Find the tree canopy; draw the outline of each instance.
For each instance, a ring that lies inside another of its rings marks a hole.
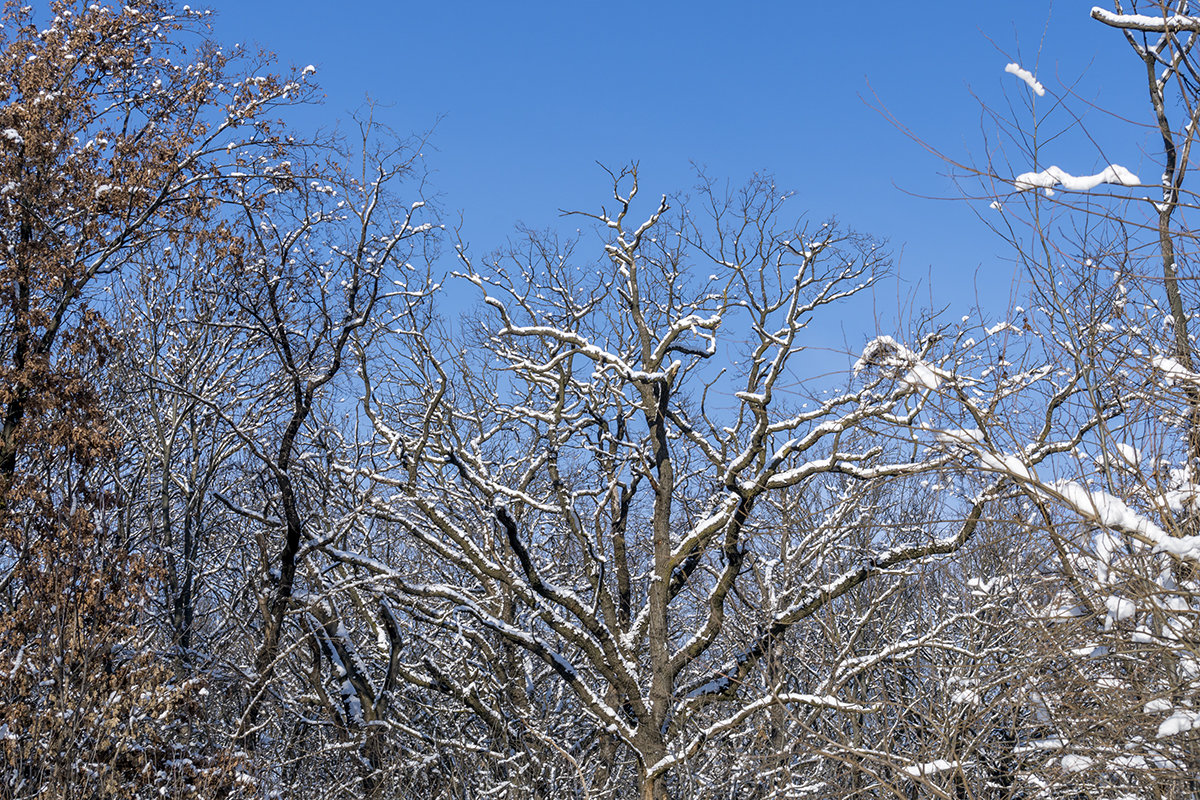
[[[1195,797],[1200,790],[1200,569],[1200,403],[1189,172],[1200,112],[1199,21],[1186,2],[1090,12],[1145,81],[1161,181],[1108,162],[1083,177],[1042,157],[1043,141],[1088,135],[1075,93],[1010,63],[1027,106],[984,110],[997,135],[987,164],[945,158],[1020,265],[1028,298],[980,322],[923,312],[857,345],[844,371],[813,377],[812,356],[892,266],[882,242],[809,208],[766,175],[735,186],[699,173],[691,190],[649,195],[636,163],[599,170],[596,204],[545,230],[523,228],[494,250],[474,251],[433,192],[421,138],[397,137],[364,109],[332,133],[303,133],[288,113],[316,97],[310,69],[284,71],[267,55],[215,43],[205,13],[157,0],[112,4],[59,1],[42,8],[5,4],[0,44],[0,787],[11,797],[480,798]],[[461,318],[445,312],[450,293],[473,298]]]

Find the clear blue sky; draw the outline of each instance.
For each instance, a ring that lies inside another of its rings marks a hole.
[[[526,2],[522,3],[271,0],[215,0],[218,36],[228,41],[255,42],[275,51],[284,65],[316,64],[327,104],[312,117],[331,123],[369,97],[387,106],[382,117],[399,132],[420,132],[437,123],[429,158],[444,206],[464,214],[466,236],[476,252],[496,248],[518,220],[539,228],[558,223],[558,208],[594,208],[606,197],[605,177],[595,165],[639,161],[647,195],[692,186],[691,160],[705,165],[710,173],[740,182],[757,170],[775,173],[779,185],[798,192],[796,207],[890,240],[907,291],[921,286],[917,305],[949,305],[955,318],[980,301],[1003,315],[1014,271],[1005,250],[975,218],[987,204],[919,199],[957,194],[944,165],[907,138],[862,100],[876,94],[907,126],[952,156],[980,161],[985,157],[979,102],[1022,107],[1030,94],[1022,83],[1002,70],[1016,57],[1056,93],[1076,79],[1083,98],[1145,117],[1143,72],[1119,34],[1088,19],[1089,2],[868,2],[847,6],[790,2]],[[1143,174],[1151,139],[1095,121],[1109,158]],[[1063,169],[1084,175],[1103,166],[1094,149],[1070,144],[1060,155]],[[895,288],[878,299],[881,317],[896,314]]]

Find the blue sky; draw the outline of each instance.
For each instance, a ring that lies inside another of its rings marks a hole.
[[[217,34],[226,41],[255,42],[275,51],[283,64],[316,64],[326,104],[307,116],[330,124],[369,97],[385,106],[379,116],[400,133],[435,128],[428,156],[444,207],[463,213],[466,237],[479,253],[497,247],[518,220],[538,228],[558,224],[558,208],[595,209],[606,196],[606,178],[594,162],[616,166],[637,159],[646,195],[685,189],[694,184],[693,161],[737,183],[762,170],[799,195],[793,207],[887,239],[898,260],[899,289],[893,284],[875,298],[880,318],[896,317],[898,294],[915,293],[916,306],[948,306],[955,319],[979,302],[1003,315],[1015,274],[1007,252],[977,219],[987,203],[924,199],[957,195],[948,167],[905,136],[862,99],[877,96],[901,122],[951,156],[980,163],[986,156],[980,100],[1025,115],[1029,89],[1003,69],[1014,58],[1035,72],[1052,94],[1037,102],[1040,113],[1077,80],[1077,112],[1089,101],[1146,117],[1142,71],[1119,34],[1088,19],[1089,3],[867,2],[848,6],[787,2],[524,2],[315,2],[311,0],[215,0]],[[1152,141],[1143,133],[1109,124],[1094,114],[1090,120],[1109,157],[1141,174],[1152,164]],[[1062,167],[1079,175],[1104,166],[1094,148],[1066,138],[1057,144]]]

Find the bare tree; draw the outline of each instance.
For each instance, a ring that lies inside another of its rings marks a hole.
[[[357,522],[358,510],[339,501],[348,494],[327,471],[329,460],[345,455],[338,449],[345,423],[344,372],[349,354],[368,345],[364,331],[420,299],[427,289],[412,263],[433,225],[419,222],[424,202],[400,205],[396,192],[401,182],[420,179],[418,149],[403,143],[383,144],[378,127],[365,116],[351,148],[332,142],[261,154],[237,152],[239,165],[221,199],[230,211],[214,220],[223,236],[221,247],[185,252],[182,276],[187,303],[178,303],[173,289],[148,293],[138,329],[150,334],[140,360],[141,381],[160,402],[131,421],[145,420],[147,466],[159,474],[149,531],[167,555],[172,634],[185,649],[191,642],[201,529],[216,524],[235,532],[231,546],[204,559],[223,577],[209,588],[222,611],[229,649],[214,655],[237,677],[231,687],[243,696],[230,731],[236,743],[256,752],[268,740],[284,748],[266,763],[289,763],[308,749],[294,724],[310,714],[293,705],[304,688],[321,698],[321,718],[335,722],[343,738],[362,738],[365,795],[374,796],[384,768],[380,740],[396,678],[392,669],[376,683],[364,660],[351,653],[338,609],[351,587],[336,600],[325,591],[330,575],[305,563],[320,543],[339,541]],[[377,606],[384,633],[400,636],[385,606]],[[183,519],[179,537],[170,532],[173,512]],[[325,693],[330,679],[337,690],[331,704]],[[248,612],[241,631],[229,624]]]
[[[1011,492],[1017,474],[1068,448],[1103,415],[1087,416],[1062,443],[1054,403],[1019,455],[985,462],[991,479],[963,494],[946,491],[915,525],[888,511],[898,493],[960,459],[987,420],[1040,389],[1060,400],[1076,390],[1039,367],[999,372],[978,364],[999,343],[927,334],[915,351],[886,336],[867,343],[846,390],[806,398],[801,382],[806,330],[819,314],[870,286],[886,260],[876,243],[828,225],[785,224],[780,217],[787,196],[764,178],[728,195],[705,183],[696,201],[672,213],[666,198],[636,227],[629,221],[638,187],[636,168],[613,175],[615,210],[589,214],[601,236],[604,258],[585,261],[580,244],[529,234],[521,247],[479,263],[463,252],[463,279],[481,291],[485,313],[463,321],[463,336],[446,340],[407,325],[408,356],[362,363],[363,409],[376,431],[374,450],[339,468],[370,489],[362,501],[369,515],[404,544],[391,558],[380,558],[378,537],[324,550],[384,592],[436,645],[405,668],[411,679],[452,696],[520,742],[555,737],[577,770],[581,794],[619,792],[613,779],[627,753],[642,797],[709,791],[711,776],[691,771],[704,753],[770,718],[774,707],[804,709],[809,718],[873,715],[873,699],[855,692],[873,662],[941,645],[956,616],[919,633],[878,637],[864,655],[855,644],[829,649],[817,672],[797,682],[770,665],[779,653],[822,637],[819,625],[799,641],[792,635],[827,614],[848,613],[849,628],[869,629],[882,607],[864,596],[853,613],[854,592],[871,585],[898,592],[912,566],[963,548],[992,503]],[[589,732],[561,737],[584,720]]]
[[[1021,654],[1021,669],[1010,668],[979,708],[1008,721],[1002,741],[981,740],[963,758],[932,750],[927,763],[939,767],[936,789],[950,791],[949,774],[965,763],[1005,763],[1005,796],[1054,796],[1073,790],[1092,796],[1153,793],[1162,797],[1193,797],[1197,791],[1192,707],[1196,691],[1196,560],[1199,556],[1194,507],[1197,433],[1193,337],[1192,236],[1187,218],[1196,203],[1186,184],[1197,111],[1193,47],[1200,24],[1186,2],[1093,8],[1091,18],[1123,33],[1146,76],[1149,102],[1145,128],[1160,145],[1161,181],[1144,181],[1105,155],[1115,144],[1084,128],[1071,90],[1057,95],[1018,65],[1012,65],[1029,103],[1029,119],[987,110],[999,132],[988,165],[958,165],[971,180],[982,179],[986,221],[1012,245],[1029,287],[1028,300],[1000,322],[1026,343],[1027,354],[1073,383],[1073,391],[1045,399],[1042,406],[1074,420],[1083,435],[1036,471],[1007,459],[1023,449],[1037,405],[994,416],[1011,445],[1002,448],[988,436],[962,445],[959,469],[998,469],[1014,479],[1016,516],[1009,529],[1023,541],[1032,570],[986,575],[987,601],[1001,609],[1011,637],[1002,649]],[[1095,146],[1095,167],[1048,163],[1049,141],[1063,144],[1063,121],[1076,159]],[[983,792],[995,784],[969,780],[965,792]],[[1048,91],[1053,103],[1038,102]]]

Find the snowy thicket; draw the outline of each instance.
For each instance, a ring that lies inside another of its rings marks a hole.
[[[730,190],[704,178],[688,196],[645,196],[635,167],[610,173],[594,208],[569,220],[577,235],[524,231],[490,254],[452,240],[425,199],[421,142],[394,141],[363,117],[355,140],[305,140],[273,117],[307,96],[311,67],[287,78],[205,41],[204,14],[145,0],[124,6],[57,4],[52,15],[12,6],[0,31],[0,233],[6,246],[0,285],[0,795],[16,797],[511,798],[1194,797],[1200,765],[1200,524],[1200,365],[1195,363],[1186,176],[1200,104],[1194,94],[1189,8],[1093,10],[1103,24],[1124,29],[1150,75],[1150,122],[1163,141],[1162,180],[1149,184],[1104,156],[1072,173],[1039,160],[1039,126],[1008,129],[1012,168],[978,170],[995,192],[988,218],[1014,246],[1024,272],[1022,306],[917,320],[850,340],[852,352],[829,355],[830,330],[861,315],[890,258],[871,237],[811,216],[767,177]],[[1016,62],[1005,69],[1036,114],[1048,89]],[[471,298],[461,319],[445,313],[450,295]]]

